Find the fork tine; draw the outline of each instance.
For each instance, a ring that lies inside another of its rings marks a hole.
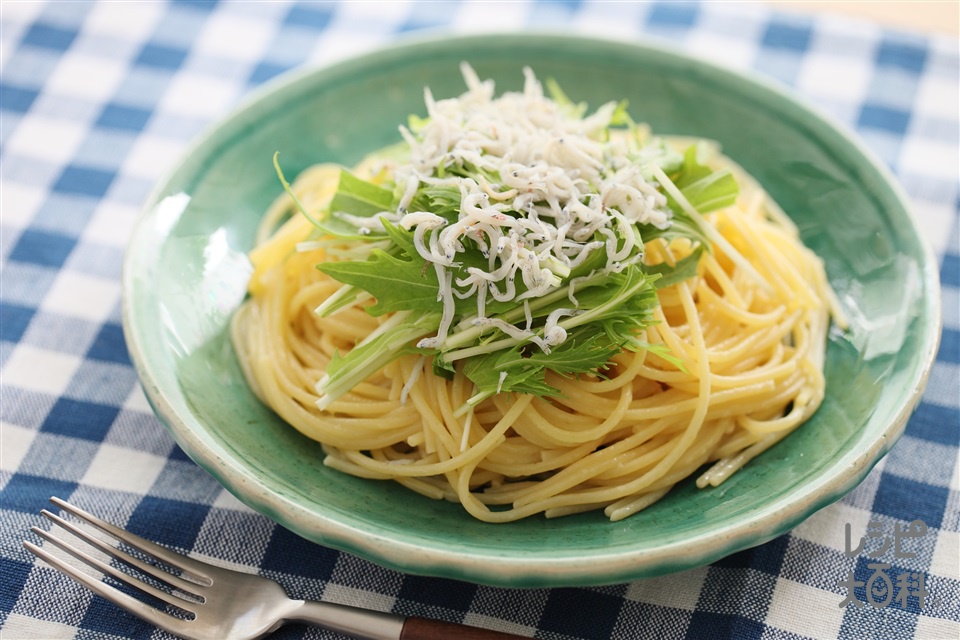
[[[201,585],[185,580],[144,562],[99,539],[73,524],[44,509],[40,513],[57,525],[93,546],[121,561],[150,576],[184,592],[202,599],[202,595],[196,592]]]
[[[51,497],[50,501],[61,509],[90,524],[137,549],[154,557],[177,569],[183,571],[192,578],[208,585],[213,583],[210,577],[211,566],[175,552],[104,521],[69,503],[57,497]]]
[[[131,575],[127,574],[76,548],[45,531],[36,527],[32,527],[31,531],[81,561],[105,574],[109,575],[115,579],[169,604],[193,613],[190,608],[194,603],[156,588]]]
[[[176,635],[183,635],[188,632],[187,627],[188,622],[174,617],[146,604],[119,590],[82,572],[39,547],[25,540],[24,547],[29,551],[66,575],[85,586],[95,593],[132,614],[141,618],[153,625]]]

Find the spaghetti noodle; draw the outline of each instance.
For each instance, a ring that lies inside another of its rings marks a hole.
[[[385,242],[376,238],[357,241],[318,232],[311,220],[295,211],[328,212],[342,179],[340,167],[319,164],[303,172],[266,213],[257,245],[250,255],[255,271],[249,285],[250,297],[234,318],[231,335],[246,376],[257,396],[303,434],[324,444],[326,466],[364,478],[393,480],[425,496],[459,502],[474,518],[504,523],[540,513],[553,517],[600,509],[612,520],[620,520],[656,502],[676,484],[709,465],[696,481],[699,487],[716,486],[814,414],[824,396],[824,348],[831,315],[840,316],[820,260],[800,242],[796,228],[748,174],[719,155],[711,164],[729,169],[740,186],[735,202],[698,217],[711,246],[702,252],[697,238],[663,235],[638,246],[639,268],[665,273],[693,260],[694,269],[657,289],[650,321],[636,331],[637,346],[617,350],[603,368],[571,374],[546,369],[543,382],[557,393],[498,392],[478,395],[477,386],[464,372],[468,358],[451,360],[446,371],[435,369],[437,355],[414,347],[438,332],[438,318],[406,338],[409,349],[337,397],[324,399],[323,389],[332,362],[409,320],[409,311],[369,314],[374,298],[363,290],[328,315],[315,312],[343,296],[344,284],[315,266],[367,258]],[[355,169],[356,178],[376,184],[397,184],[403,161],[380,152]],[[543,353],[549,353],[548,331],[537,334],[528,312],[514,324],[526,357],[539,352],[528,335],[543,336]],[[655,173],[665,191],[670,178],[658,169]],[[563,290],[563,282],[544,289]]]

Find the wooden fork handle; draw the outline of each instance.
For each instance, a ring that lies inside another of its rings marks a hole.
[[[417,617],[410,617],[404,622],[399,640],[518,640],[523,637],[517,635],[453,623]]]

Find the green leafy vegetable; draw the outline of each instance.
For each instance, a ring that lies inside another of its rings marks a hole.
[[[698,215],[734,203],[739,189],[730,172],[712,170],[707,161],[710,147],[692,144],[681,155],[659,140],[650,141],[631,118],[625,101],[600,108],[585,127],[594,144],[609,144],[611,127],[627,127],[627,157],[647,180],[661,181],[659,198],[660,218],[625,217],[648,197],[623,196],[599,203],[599,184],[578,178],[588,194],[575,202],[561,203],[553,196],[530,197],[544,176],[538,173],[523,184],[520,172],[532,169],[514,164],[512,183],[486,151],[457,154],[432,150],[432,175],[410,184],[410,173],[380,186],[344,170],[326,216],[310,220],[331,237],[369,247],[362,259],[323,262],[316,267],[344,285],[317,310],[328,315],[368,295],[376,301],[365,309],[373,316],[392,314],[375,333],[344,355],[336,354],[318,388],[323,408],[394,359],[412,352],[431,356],[434,374],[450,377],[458,370],[476,385],[469,406],[498,393],[509,392],[551,397],[561,392],[547,382],[548,371],[564,376],[604,373],[614,355],[623,350],[647,349],[682,368],[664,345],[650,345],[640,338],[654,320],[657,289],[677,284],[695,275],[703,251],[711,245]],[[674,265],[643,265],[643,244],[656,239],[687,238],[695,249]],[[550,79],[545,85],[565,118],[586,118],[587,105],[575,103]],[[405,135],[411,146],[436,126],[432,119],[412,115]],[[603,157],[606,164],[593,180],[605,180],[622,166],[622,159]],[[389,157],[402,165],[411,154],[406,148],[390,147]],[[591,227],[585,220],[611,208],[621,208]],[[483,215],[464,220],[466,208],[483,208]],[[291,191],[275,159],[276,169],[285,188]],[[492,125],[477,135],[496,131]]]
[[[564,375],[598,372],[606,367],[611,358],[622,349],[622,345],[610,342],[606,334],[592,334],[588,327],[580,329],[570,336],[556,349],[547,354],[542,352],[525,353],[526,349],[521,345],[498,351],[468,360],[463,369],[464,375],[476,384],[477,393],[468,402],[475,405],[486,398],[501,392],[527,393],[545,397],[560,396],[560,391],[547,383],[545,377],[548,370]]]
[[[704,245],[700,245],[689,255],[678,261],[675,265],[671,266],[665,263],[645,267],[646,272],[652,274],[657,274],[661,276],[655,283],[656,288],[660,289],[674,285],[694,277],[697,273],[697,269],[701,255],[704,249]]]
[[[702,142],[688,147],[685,152],[683,164],[680,171],[673,179],[674,184],[683,194],[691,205],[702,215],[733,204],[738,196],[739,188],[733,175],[728,169],[714,170],[706,165],[704,156],[710,155],[709,147]],[[683,210],[672,198],[667,197],[675,216],[685,216]]]
[[[560,322],[559,326],[567,330],[566,340],[548,352],[532,349],[521,341],[465,359],[463,374],[475,383],[478,391],[469,402],[475,404],[496,393],[509,391],[555,397],[561,393],[546,382],[545,377],[548,370],[564,375],[600,372],[615,354],[626,348],[636,348],[639,344],[636,337],[638,331],[651,323],[656,300],[651,278],[646,277],[638,267],[623,273],[605,277],[602,285],[588,287],[580,299],[579,313]],[[478,352],[484,351],[483,345],[473,348]],[[457,358],[456,353],[447,356]]]
[[[366,261],[325,262],[317,265],[317,269],[343,283],[364,289],[374,296],[378,302],[366,309],[374,317],[400,310],[436,311],[438,304],[439,283],[434,269],[429,267],[415,252],[411,253],[409,247],[398,245],[397,256],[376,248]],[[385,221],[384,225],[394,242],[404,237],[397,228]],[[401,243],[406,244],[405,238]]]
[[[436,313],[427,313],[412,317],[407,312],[402,312],[393,318],[402,318],[403,322],[398,322],[378,334],[373,335],[343,356],[336,353],[328,365],[324,379],[326,392],[318,404],[321,409],[326,408],[335,399],[345,394],[391,361],[404,355],[419,352],[412,344],[415,339],[436,328],[440,315]]]
[[[305,208],[286,179],[279,164],[279,150],[273,155],[273,164],[278,177],[287,194],[291,197],[298,210],[315,226],[320,227],[320,222],[309,212]]]
[[[331,213],[345,212],[358,216],[368,217],[391,209],[394,205],[394,197],[390,190],[377,186],[370,182],[358,178],[348,171],[341,170],[338,188],[330,205]]]

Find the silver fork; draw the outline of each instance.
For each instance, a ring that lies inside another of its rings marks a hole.
[[[252,640],[270,634],[288,622],[308,623],[356,638],[371,640],[426,640],[455,637],[467,640],[515,640],[520,636],[446,622],[415,617],[407,617],[337,604],[289,599],[280,584],[266,578],[218,567],[187,557],[114,526],[56,497],[52,497],[51,502],[68,513],[179,572],[174,574],[141,560],[45,509],[40,513],[63,529],[103,552],[171,587],[171,591],[161,589],[96,558],[38,527],[32,527],[31,531],[91,567],[185,612],[187,616],[179,617],[154,607],[76,568],[29,541],[23,542],[27,550],[112,603],[170,633],[191,640]]]

